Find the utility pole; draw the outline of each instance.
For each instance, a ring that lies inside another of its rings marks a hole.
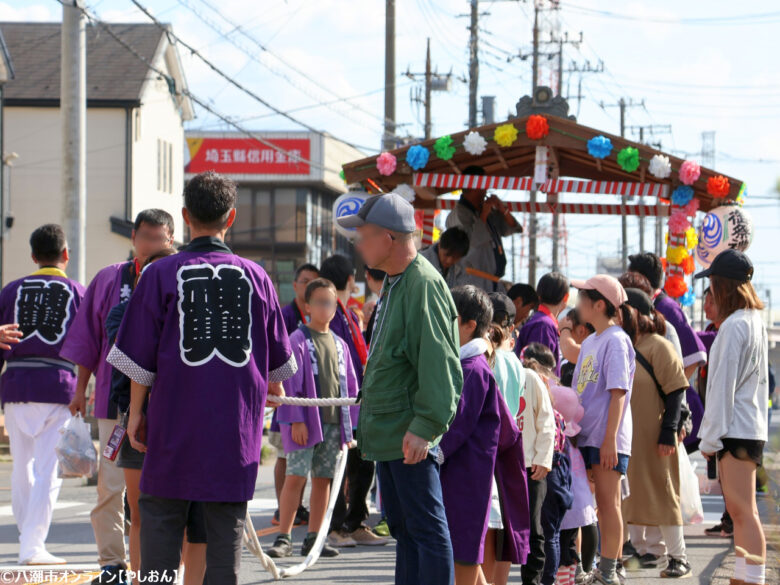
[[[86,274],[86,73],[86,21],[83,0],[69,0],[63,3],[63,17],[61,33],[61,93],[60,97],[62,122],[62,171],[63,215],[70,257],[71,277],[85,284]]]
[[[617,104],[611,104],[607,105],[601,102],[600,106],[603,110],[607,107],[618,107],[620,112],[620,133],[621,137],[625,137],[626,126],[625,121],[626,110],[630,107],[645,107],[644,99],[640,102],[634,102],[631,98],[628,102],[624,98],[620,98]],[[628,248],[628,240],[627,217],[625,213],[621,213],[621,235],[622,239],[621,252],[622,270],[625,272],[627,268]],[[627,205],[628,199],[624,194],[622,197],[622,206]]]
[[[383,147],[384,150],[392,150],[395,146],[394,138],[396,129],[395,122],[395,0],[386,0],[385,58],[385,110],[384,114],[385,118],[384,128]]]
[[[602,73],[606,70],[602,59],[596,66],[591,65],[590,61],[586,60],[583,65],[579,65],[576,61],[571,61],[569,67],[563,71],[568,74],[568,79],[571,79],[571,73],[579,73],[577,96],[567,95],[566,97],[567,101],[575,97],[577,98],[577,112],[576,116],[579,117],[582,99],[583,99],[582,88],[582,79],[584,74],[597,73]]]
[[[478,21],[479,17],[478,4],[478,0],[471,0],[470,21],[469,64],[469,128],[473,128],[477,126],[477,99],[479,70],[478,51]]]
[[[430,36],[427,40],[425,79],[425,117],[424,134],[426,140],[431,138],[432,121],[431,120],[431,91],[432,81],[431,65],[430,42]]]
[[[431,138],[432,132],[432,91],[449,91],[451,84],[451,73],[445,74],[441,74],[432,71],[430,44],[430,38],[427,38],[426,64],[424,73],[414,73],[407,70],[405,74],[409,79],[415,80],[419,77],[423,77],[424,81],[424,96],[421,100],[419,96],[419,87],[413,94],[412,101],[421,102],[424,107],[425,116],[424,129],[424,135],[425,139]]]
[[[537,201],[537,190],[533,189],[530,193],[531,211],[529,214],[529,257],[528,276],[529,280],[528,284],[535,287],[537,282],[536,274],[537,264],[537,234],[538,230],[537,215],[534,209]],[[532,103],[536,106],[536,93],[538,85],[539,37],[539,0],[534,0],[533,44],[532,57]]]

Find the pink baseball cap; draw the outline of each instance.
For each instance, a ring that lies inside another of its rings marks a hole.
[[[571,285],[575,288],[582,290],[596,290],[617,308],[624,304],[628,299],[624,288],[617,279],[609,275],[604,274],[600,274],[585,280],[572,280]]]

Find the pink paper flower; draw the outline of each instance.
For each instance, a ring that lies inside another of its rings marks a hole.
[[[679,211],[672,214],[668,221],[668,225],[670,233],[678,234],[679,233],[685,233],[686,231],[691,225],[686,216],[684,212]]]
[[[685,160],[682,164],[679,170],[680,181],[686,185],[691,185],[697,181],[701,173],[700,167],[698,163],[692,160]]]
[[[391,175],[395,172],[397,164],[397,160],[395,156],[388,152],[382,152],[377,158],[376,166],[380,174],[387,176]]]
[[[695,217],[696,213],[699,208],[699,199],[692,199],[685,207],[685,215],[691,217]]]

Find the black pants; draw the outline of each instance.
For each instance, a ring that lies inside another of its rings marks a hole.
[[[151,572],[156,571],[158,583],[175,583],[174,575],[178,571],[181,559],[181,548],[190,508],[192,501],[161,498],[141,493],[139,500],[141,523],[141,557],[140,582],[149,582]],[[204,502],[202,506],[205,517],[207,538],[207,565],[205,583],[212,585],[237,585],[242,547],[242,539],[247,508],[247,502],[230,502],[226,503]]]
[[[357,447],[348,451],[346,470],[345,474],[346,488],[343,482],[338,488],[338,498],[335,505],[330,528],[331,531],[342,530],[346,532],[352,532],[358,529],[364,521],[368,519],[369,515],[366,499],[373,482],[375,466],[374,461],[363,460]],[[332,489],[337,489],[334,485]]]
[[[522,568],[521,572],[523,585],[540,585],[545,562],[545,541],[541,518],[542,514],[542,507],[545,500],[547,489],[546,478],[539,481],[531,479],[532,469],[527,468],[530,518],[530,549],[526,564]]]
[[[576,564],[581,564],[584,572],[589,573],[593,567],[594,560],[598,547],[598,528],[596,524],[592,524],[581,528],[577,528],[562,530],[560,535],[561,547],[561,557],[560,566],[570,566]],[[582,530],[581,547],[581,555],[577,553],[576,546],[576,539],[580,530]]]

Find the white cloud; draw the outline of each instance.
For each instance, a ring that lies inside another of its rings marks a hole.
[[[4,2],[0,2],[0,20],[5,21],[48,21],[59,20],[62,12],[58,10],[56,12],[51,9],[51,4],[30,4],[17,7]]]

